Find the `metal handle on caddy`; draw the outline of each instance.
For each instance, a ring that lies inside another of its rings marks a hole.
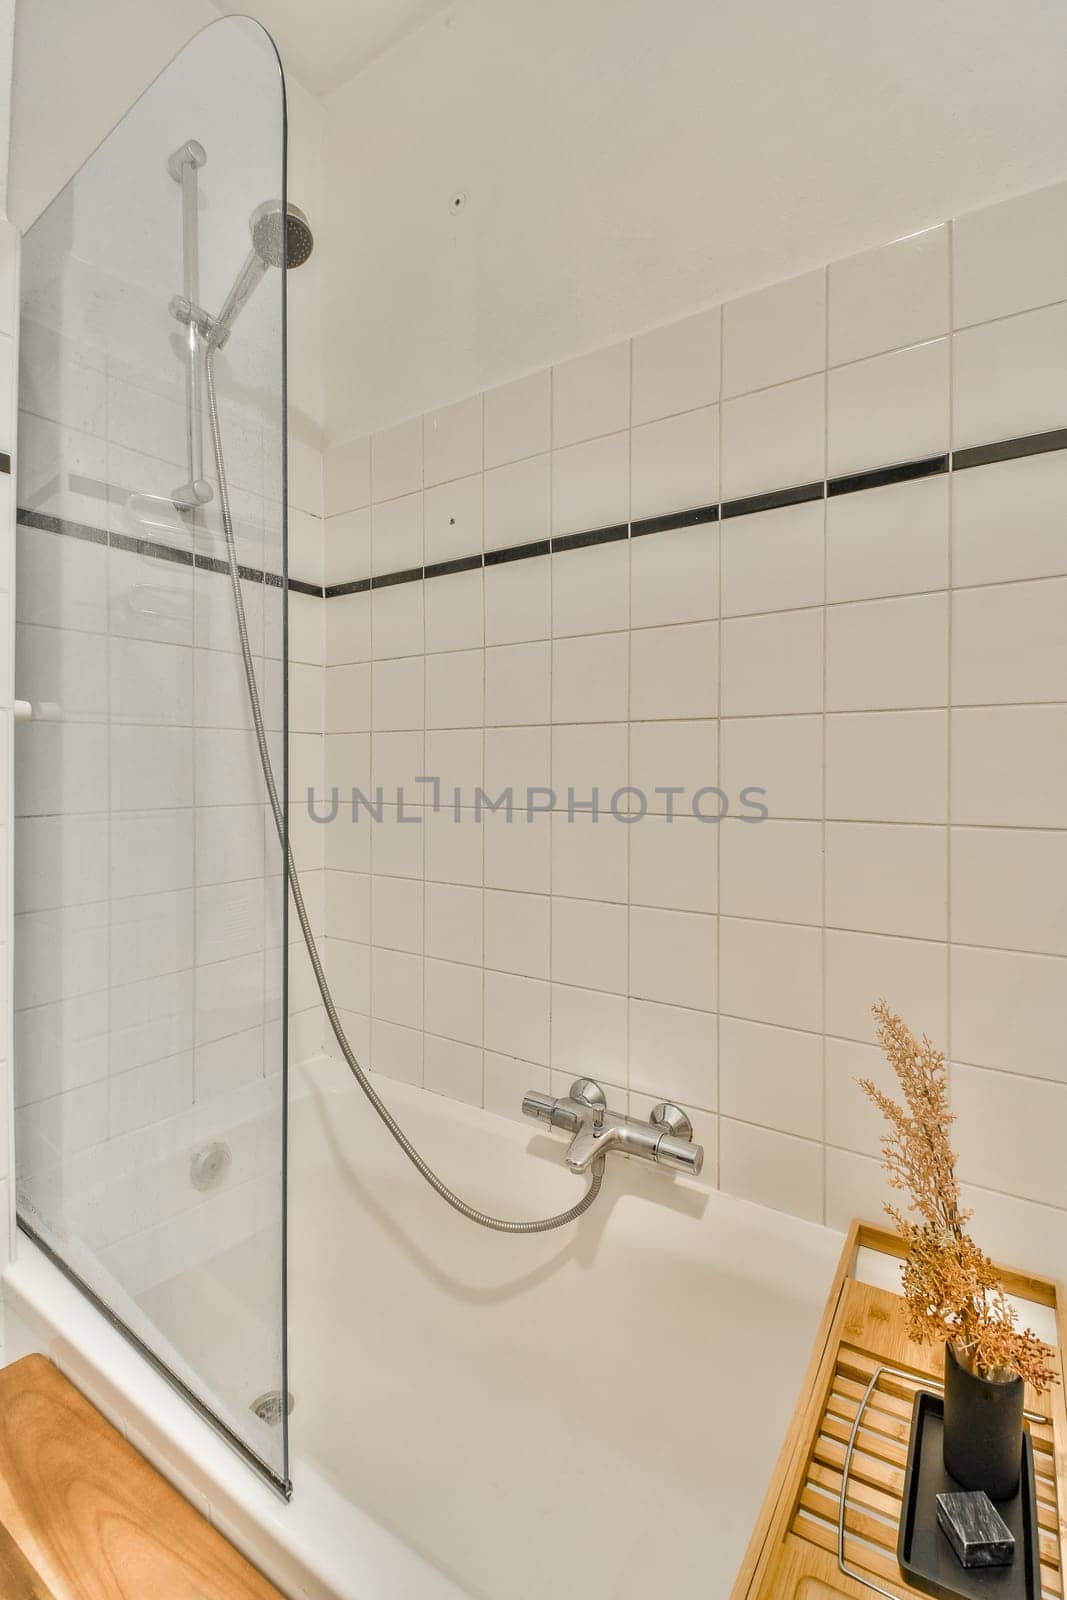
[[[691,1121],[681,1108],[667,1101],[654,1106],[648,1122],[609,1110],[603,1089],[591,1079],[576,1079],[566,1097],[557,1098],[532,1090],[523,1097],[522,1113],[570,1134],[573,1138],[566,1159],[572,1170],[584,1173],[594,1161],[611,1151],[616,1150],[695,1177],[702,1169],[704,1147],[694,1142]]]

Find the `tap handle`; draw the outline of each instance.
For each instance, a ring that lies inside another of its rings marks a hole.
[[[561,1100],[537,1091],[528,1091],[523,1098],[522,1109],[524,1115],[544,1121],[555,1127],[571,1133],[576,1132],[580,1124],[580,1116],[570,1104],[568,1100]]]
[[[652,1125],[681,1140],[693,1140],[693,1129],[691,1120],[682,1108],[670,1102],[662,1102],[653,1107],[649,1119]]]

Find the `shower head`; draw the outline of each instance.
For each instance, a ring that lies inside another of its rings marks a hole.
[[[293,203],[284,208],[280,201],[267,201],[257,207],[250,219],[252,247],[211,330],[209,341],[211,348],[220,348],[228,339],[234,323],[269,268],[295,268],[305,264],[312,252],[315,241],[306,215]]]
[[[250,222],[253,249],[267,266],[295,268],[304,264],[312,253],[314,242],[312,231],[306,215],[295,205],[289,203],[284,216],[281,202],[270,201],[262,204],[253,212]]]

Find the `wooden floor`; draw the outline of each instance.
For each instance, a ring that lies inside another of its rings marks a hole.
[[[919,1593],[902,1579],[896,1555],[912,1406],[916,1386],[937,1375],[938,1351],[909,1341],[901,1297],[855,1278],[856,1257],[861,1246],[895,1256],[903,1253],[900,1239],[882,1229],[856,1223],[846,1242],[802,1394],[731,1600],[865,1600],[872,1583],[887,1594],[908,1598]],[[1043,1600],[1062,1600],[1067,1539],[1067,1409],[1062,1382],[1040,1398],[1027,1389],[1026,1407],[1043,1418],[1028,1423],[1034,1447]],[[845,1553],[850,1568],[863,1576],[860,1582],[838,1571],[837,1536],[846,1448],[858,1410],[874,1372],[884,1364],[914,1376],[904,1380],[882,1376],[858,1433],[847,1493]],[[1067,1327],[1058,1284],[1006,1270],[1003,1276],[1009,1292],[1055,1309],[1060,1333],[1056,1367],[1062,1376]]]
[[[32,1355],[0,1371],[0,1600],[282,1600],[282,1596],[203,1518],[43,1356]]]

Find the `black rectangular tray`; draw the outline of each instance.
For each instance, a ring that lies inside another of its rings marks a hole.
[[[1024,1433],[1022,1471],[1019,1492],[1011,1499],[995,1503],[1016,1539],[1015,1561],[1008,1567],[967,1569],[961,1565],[937,1520],[936,1495],[962,1488],[943,1465],[942,1448],[944,1406],[942,1397],[920,1389],[915,1398],[898,1543],[898,1558],[903,1575],[914,1588],[945,1600],[1041,1600],[1040,1557],[1032,1442],[1028,1432]]]

